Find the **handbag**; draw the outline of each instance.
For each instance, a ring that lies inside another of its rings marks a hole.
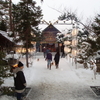
[[[51,66],[54,65],[54,62],[51,62]]]

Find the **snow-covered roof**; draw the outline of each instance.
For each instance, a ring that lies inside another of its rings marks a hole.
[[[2,31],[0,29],[0,34],[12,42],[13,42],[13,38],[9,37],[7,33],[8,32]]]

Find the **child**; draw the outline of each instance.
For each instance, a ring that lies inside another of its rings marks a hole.
[[[12,66],[12,71],[14,74],[14,83],[16,94],[17,100],[22,100],[22,94],[24,91],[26,87],[26,82],[24,74],[22,70],[23,70],[23,63],[19,61],[15,64],[13,65]]]

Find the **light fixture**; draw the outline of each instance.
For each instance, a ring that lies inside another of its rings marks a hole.
[[[71,48],[65,46],[64,48],[64,52],[67,53],[71,52]]]
[[[77,36],[78,32],[78,29],[75,28],[73,29],[71,34],[73,35],[71,36]]]
[[[77,50],[76,49],[72,49],[72,55],[75,57],[77,54]]]
[[[70,45],[71,43],[71,41],[64,41],[64,45]]]

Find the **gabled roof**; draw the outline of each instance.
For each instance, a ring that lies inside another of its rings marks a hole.
[[[6,32],[0,30],[0,46],[9,46],[9,43],[11,45],[15,45],[15,43],[11,40],[13,39],[8,37]]]
[[[41,32],[47,32],[48,31],[52,32],[61,33],[60,31],[51,24]]]
[[[0,34],[7,39],[12,42],[13,42],[13,38],[10,38],[7,34],[7,32],[0,30]]]

